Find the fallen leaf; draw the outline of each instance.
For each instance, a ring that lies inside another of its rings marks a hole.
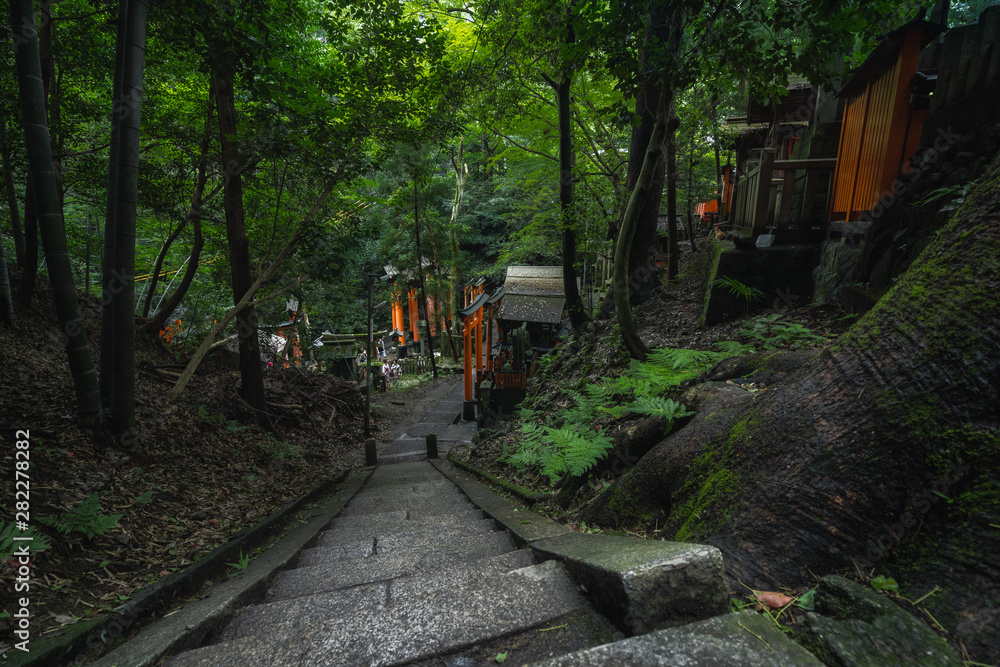
[[[792,602],[793,598],[778,592],[760,591],[754,591],[754,595],[761,603],[770,608],[775,609],[779,609]]]

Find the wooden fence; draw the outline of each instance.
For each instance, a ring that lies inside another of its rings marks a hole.
[[[408,357],[401,360],[400,362],[403,373],[408,374],[416,374],[420,373],[431,372],[431,367],[429,359],[425,357]]]
[[[499,371],[494,373],[494,377],[495,387],[499,389],[525,389],[526,377],[525,372],[507,371]]]
[[[737,182],[733,218],[734,229],[750,236],[759,234],[770,228],[782,229],[792,224],[810,224],[816,216],[816,208],[825,204],[829,185],[829,175],[837,162],[835,158],[774,160],[776,149],[767,147],[761,151],[760,164]],[[821,213],[825,220],[825,208]]]

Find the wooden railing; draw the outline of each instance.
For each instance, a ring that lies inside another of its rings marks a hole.
[[[419,373],[430,372],[431,370],[429,359],[425,357],[408,357],[400,360],[402,371],[406,374],[415,374]]]
[[[499,371],[494,374],[495,387],[499,389],[525,389],[526,377],[525,372],[507,371]]]
[[[812,219],[818,199],[827,202],[827,191],[820,191],[823,182],[829,190],[829,176],[836,164],[836,158],[775,160],[775,148],[766,148],[761,151],[760,164],[737,182],[732,221],[735,229],[752,236],[763,232],[770,227],[781,229],[793,222],[806,222]],[[796,206],[795,192],[797,180],[805,180]]]

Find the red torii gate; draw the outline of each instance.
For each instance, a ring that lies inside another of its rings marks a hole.
[[[483,338],[482,334],[484,317],[484,307],[490,298],[484,291],[482,280],[478,284],[466,287],[465,294],[466,307],[457,310],[463,324],[464,396],[462,416],[463,420],[470,421],[476,419],[476,398],[474,388],[482,378],[483,362]],[[475,354],[475,366],[473,366],[473,354]],[[474,368],[476,378],[474,382],[473,377]],[[474,353],[473,348],[474,340],[476,344]]]
[[[397,288],[392,297],[391,311],[393,331],[399,332],[399,345],[406,345],[405,335],[407,316],[404,312],[404,292],[403,288]],[[419,317],[418,307],[419,297],[417,288],[411,287],[405,293],[411,341],[418,343],[421,339],[418,325]],[[425,311],[427,315],[429,331],[433,331],[437,321],[437,304],[432,296],[428,296]]]

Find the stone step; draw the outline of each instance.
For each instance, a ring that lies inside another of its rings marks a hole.
[[[487,518],[485,513],[477,509],[469,509],[450,514],[431,514],[422,510],[416,511],[399,510],[375,514],[343,516],[333,519],[323,535],[336,535],[335,539],[345,544],[392,534],[422,531],[437,527],[454,527],[468,524]]]
[[[823,663],[801,646],[782,633],[773,622],[752,610],[720,616],[674,628],[657,631],[531,664],[537,667],[572,667],[583,665],[590,667],[618,667],[622,665],[633,667],[664,667],[681,665],[693,667],[711,667],[727,665],[746,667],[820,667]]]
[[[443,541],[431,546],[420,546],[409,549],[401,547],[388,554],[378,554],[367,557],[332,561],[285,571],[278,575],[270,592],[271,600],[293,598],[426,572],[432,572],[441,567],[474,560],[515,550],[515,546],[510,536],[505,532],[495,532],[461,539]]]
[[[551,561],[521,569],[470,586],[443,589],[379,606],[357,609],[349,615],[312,623],[298,629],[284,630],[278,625],[271,632],[200,648],[179,655],[165,663],[170,667],[225,666],[254,667],[296,665],[396,665],[454,651],[527,629],[542,626],[586,609],[586,604],[560,564]]]
[[[391,600],[395,601],[445,588],[461,585],[502,575],[508,572],[533,565],[535,560],[529,551],[519,550],[451,566],[441,571],[425,573],[378,583],[246,607],[233,619],[222,634],[221,640],[230,640],[269,631],[277,625],[288,626],[301,626],[348,613],[360,608],[384,604]]]
[[[389,492],[375,491],[358,493],[343,510],[342,516],[351,516],[384,513],[389,511],[413,509],[436,514],[449,513],[473,508],[467,498],[451,484],[451,489],[438,485],[422,485],[403,488]]]
[[[438,472],[424,462],[410,462],[397,464],[376,469],[366,482],[363,489],[367,491],[383,488],[397,487],[402,485],[426,482],[440,482],[444,479]]]
[[[458,539],[495,532],[494,523],[486,518],[472,523],[451,527],[431,528],[371,539],[345,544],[335,534],[323,535],[318,541],[316,547],[303,550],[295,567],[303,567],[336,560],[345,560],[351,558],[366,557],[370,555],[390,553],[401,546],[429,546],[445,540]]]

